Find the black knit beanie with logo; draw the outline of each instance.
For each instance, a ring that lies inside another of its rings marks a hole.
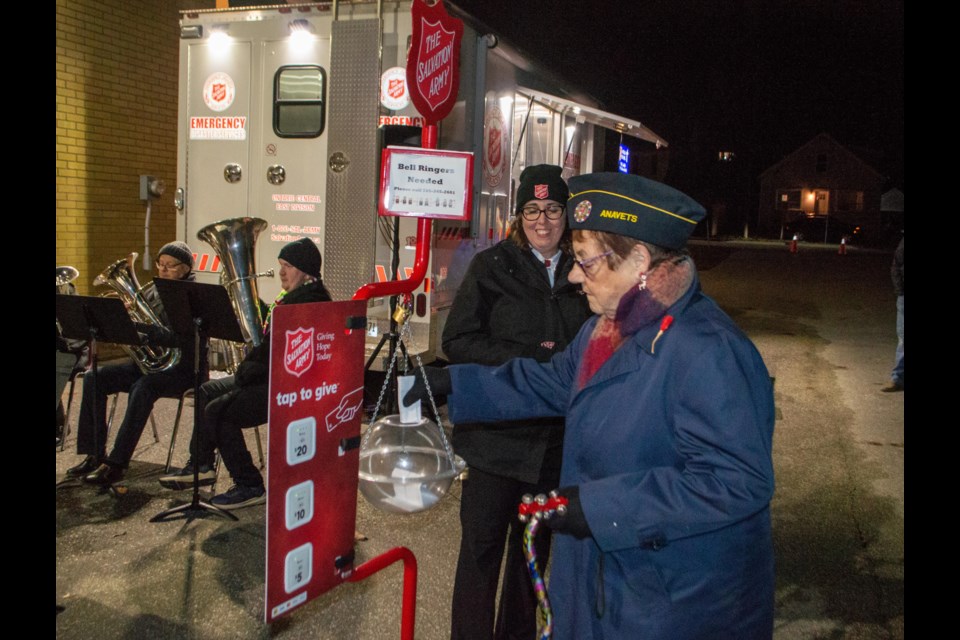
[[[519,214],[524,205],[531,200],[553,200],[562,205],[566,205],[569,195],[569,190],[566,183],[561,176],[562,171],[561,166],[542,164],[525,167],[520,176],[520,183],[517,189],[515,214]]]

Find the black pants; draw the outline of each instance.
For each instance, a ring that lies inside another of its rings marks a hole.
[[[78,356],[73,353],[62,352],[58,350],[56,353],[56,402],[59,413],[62,406],[62,394],[73,373],[78,361]]]
[[[193,373],[185,367],[176,367],[169,371],[144,375],[133,361],[121,364],[99,367],[94,392],[94,381],[89,373],[84,376],[83,393],[78,426],[78,453],[103,458],[106,447],[107,430],[106,421],[106,407],[108,395],[120,392],[128,392],[127,410],[117,431],[114,446],[106,461],[126,468],[131,458],[155,403],[161,397],[178,398],[195,383]],[[97,407],[94,413],[94,401]]]
[[[524,639],[533,640],[537,637],[536,618],[537,602],[523,552],[522,536],[525,525],[517,520],[518,507],[524,494],[546,493],[558,487],[559,471],[544,473],[537,484],[527,483],[471,468],[463,483],[460,512],[462,535],[453,595],[451,639],[456,640]],[[550,531],[542,526],[535,542],[541,574],[545,570],[550,548]],[[496,593],[505,543],[507,551],[499,609],[495,622]]]
[[[69,352],[64,352],[57,350],[56,355],[56,421],[58,438],[60,436],[60,432],[65,423],[66,418],[62,400],[63,391],[73,374],[79,359],[77,354]]]
[[[248,486],[263,486],[263,479],[246,445],[242,429],[255,427],[268,421],[269,386],[267,382],[243,387],[237,386],[234,376],[207,381],[200,388],[201,397],[198,410],[202,411],[198,448],[198,461],[201,465],[212,464],[215,448],[220,450],[223,463],[236,484]]]

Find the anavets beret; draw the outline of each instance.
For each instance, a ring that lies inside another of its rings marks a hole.
[[[532,200],[553,200],[562,205],[566,205],[569,195],[569,189],[562,177],[562,168],[555,165],[540,164],[526,167],[520,174],[520,183],[517,189],[515,214],[519,212],[526,203]]]
[[[570,177],[569,184],[571,195],[567,205],[568,226],[573,230],[579,229],[612,233],[630,237],[669,249],[681,249],[701,219],[705,216],[705,209],[689,196],[669,186],[637,175],[609,172]]]
[[[320,278],[320,273],[322,261],[321,254],[316,245],[310,237],[303,237],[284,246],[279,253],[278,258],[284,260],[301,271],[316,278]]]
[[[164,245],[157,254],[157,258],[163,255],[168,255],[187,265],[192,269],[194,265],[194,261],[192,252],[190,248],[185,242],[179,241],[174,241]]]

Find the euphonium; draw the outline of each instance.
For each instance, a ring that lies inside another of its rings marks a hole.
[[[257,283],[257,278],[263,276],[273,277],[273,269],[257,274],[255,266],[255,244],[258,235],[268,224],[264,219],[243,217],[224,220],[207,225],[198,231],[197,238],[207,243],[214,249],[222,265],[221,284],[226,288],[246,341],[257,347],[263,339],[263,330]],[[228,371],[235,370],[244,356],[238,345],[225,355]]]
[[[56,269],[56,287],[57,293],[68,295],[73,293],[69,285],[78,277],[79,273],[77,269],[71,266],[58,266]]]
[[[58,266],[56,269],[56,294],[71,295],[75,294],[75,290],[71,284],[79,275],[78,270],[71,266]],[[61,335],[61,326],[58,320],[56,324],[57,330],[57,335]]]
[[[135,322],[165,327],[158,313],[152,307],[144,294],[156,286],[152,282],[143,287],[139,285],[135,272],[134,264],[139,254],[133,251],[127,258],[116,261],[99,274],[93,283],[95,286],[106,285],[112,288],[125,303],[131,318]],[[156,373],[172,369],[181,359],[181,349],[160,347],[121,345],[125,352],[132,357],[144,374]]]

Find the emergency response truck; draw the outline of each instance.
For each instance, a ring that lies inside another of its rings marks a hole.
[[[199,251],[195,267],[200,281],[218,283],[220,260],[211,247],[196,240],[198,231],[214,222],[248,216],[269,222],[256,240],[255,258],[258,271],[276,267],[279,250],[286,243],[307,235],[317,243],[323,256],[323,278],[335,300],[348,300],[362,284],[392,279],[394,243],[399,247],[398,277],[405,278],[413,263],[417,221],[377,216],[381,149],[389,144],[419,145],[423,120],[409,100],[404,70],[412,33],[410,2],[388,2],[380,0],[187,11],[180,13],[180,76],[177,189],[177,236]],[[474,152],[471,219],[467,222],[435,220],[427,277],[413,295],[412,336],[406,348],[428,360],[440,355],[439,333],[471,256],[506,237],[515,183],[524,167],[542,162],[565,166],[565,176],[601,169],[605,127],[662,146],[665,142],[638,122],[599,110],[597,102],[523,56],[451,3],[446,3],[449,13],[465,22],[461,46],[459,91],[453,111],[439,123],[439,149]],[[368,310],[368,346],[375,345],[390,323],[387,300],[373,299]],[[260,278],[258,295],[268,303],[280,292],[279,278]]]

